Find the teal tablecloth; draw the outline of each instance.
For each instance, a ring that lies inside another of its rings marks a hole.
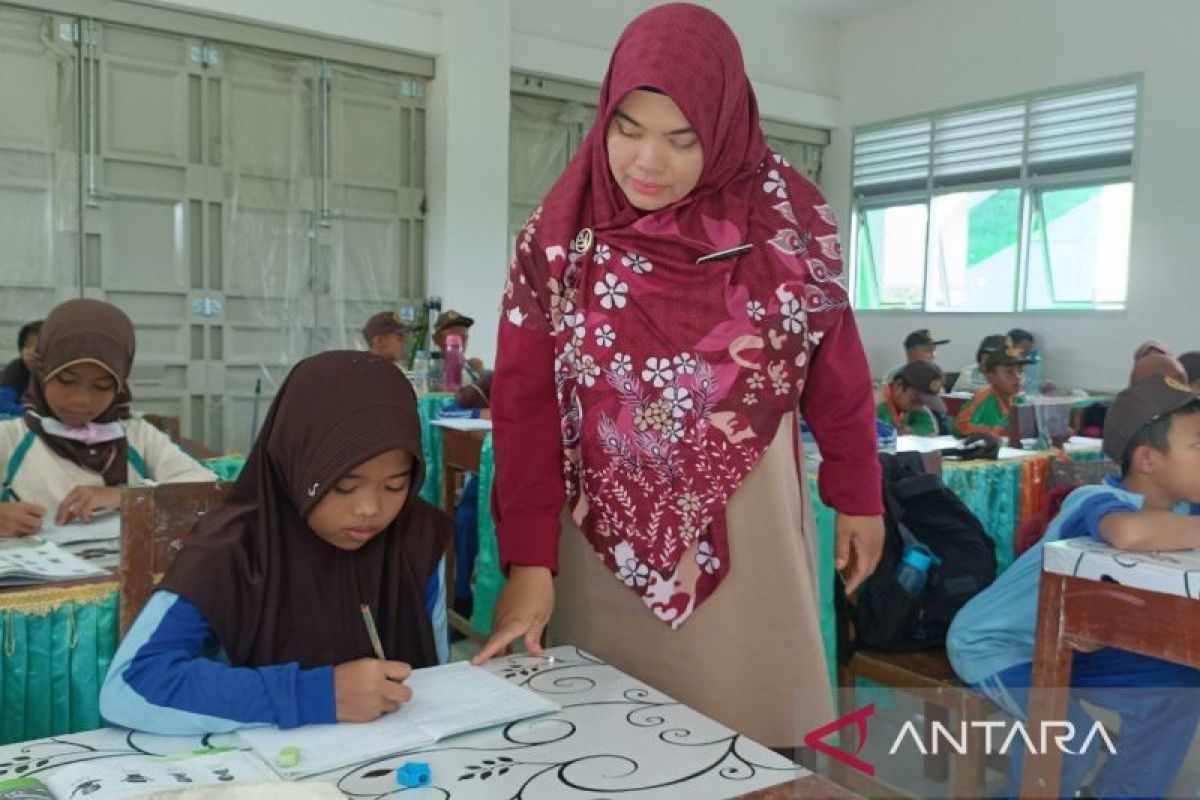
[[[422,446],[425,458],[426,474],[420,493],[420,497],[438,508],[442,507],[441,485],[442,477],[442,437],[441,428],[430,423],[436,419],[442,407],[453,395],[446,393],[427,393],[418,396],[418,406],[422,435]]]
[[[115,581],[74,587],[49,587],[1,593],[0,603],[0,744],[9,743],[102,727],[98,706],[99,691],[117,645],[118,594]]]

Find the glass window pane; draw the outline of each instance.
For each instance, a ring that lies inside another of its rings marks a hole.
[[[961,192],[933,197],[929,249],[929,292],[925,308],[929,311],[994,311],[1005,312],[1014,310],[1019,244],[1020,213],[1020,188]]]
[[[1132,199],[1132,186],[1130,182],[1041,192],[1035,200],[1032,217],[1026,309],[1079,308],[1119,308],[1124,306],[1126,296]]]
[[[925,203],[859,210],[857,217],[855,304],[857,308],[872,309],[890,308],[903,309],[920,309],[922,301],[924,252],[928,209]]]

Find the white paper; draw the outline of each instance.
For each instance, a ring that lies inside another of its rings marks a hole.
[[[42,530],[36,535],[45,540],[60,545],[113,541],[118,540],[121,532],[121,521],[119,513],[111,512],[94,517],[91,523],[72,522],[65,525],[58,525],[51,522],[44,523]],[[56,517],[47,513],[47,519],[52,520]]]
[[[36,536],[0,540],[0,586],[83,579],[108,574],[103,570],[68,552],[52,542],[47,542]]]
[[[924,453],[960,447],[963,442],[952,436],[941,436],[927,437],[907,435],[897,436],[896,452],[915,452]]]
[[[1080,436],[1071,436],[1066,443],[1070,447],[1082,449],[1101,449],[1103,442],[1101,438],[1086,437]]]
[[[413,691],[413,699],[395,712],[369,723],[344,723],[333,725],[314,725],[285,730],[273,726],[243,729],[237,735],[284,778],[295,779],[363,762],[381,756],[428,747],[446,737],[470,731],[509,723],[559,710],[558,704],[466,662],[415,670],[406,683]],[[301,761],[293,770],[275,766],[276,756],[287,745],[299,748]]]
[[[473,432],[474,431],[490,431],[493,429],[492,420],[488,419],[454,418],[440,418],[432,421],[432,424],[439,427],[461,431]]]
[[[278,778],[254,756],[242,751],[229,751],[208,755],[200,755],[178,759],[150,756],[137,756],[74,763],[56,770],[44,782],[56,798],[75,798],[92,797],[116,800],[145,796],[168,789],[180,789],[204,785],[230,785],[236,783],[277,782]]]

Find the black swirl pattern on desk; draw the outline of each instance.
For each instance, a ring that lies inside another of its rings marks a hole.
[[[351,799],[397,797],[403,790],[396,786],[394,770],[406,761],[425,761],[431,765],[433,783],[422,789],[448,799],[467,795],[526,800],[625,795],[656,790],[672,797],[700,793],[712,796],[715,781],[728,785],[728,794],[739,793],[737,785],[768,773],[783,782],[794,770],[761,762],[745,751],[767,752],[747,740],[576,650],[569,658],[552,661],[525,656],[511,656],[500,675],[558,701],[564,708],[555,714],[448,741],[422,752],[378,758],[343,775],[336,786]],[[590,731],[604,730],[605,752],[588,752]]]

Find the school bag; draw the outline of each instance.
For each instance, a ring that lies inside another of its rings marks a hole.
[[[978,519],[942,481],[939,475],[926,473],[919,453],[880,453],[885,511],[885,540],[881,558],[873,574],[860,586],[856,603],[847,602],[839,577],[835,592],[839,630],[838,655],[844,664],[856,649],[897,652],[933,649],[944,645],[946,632],[955,614],[967,601],[994,581],[997,567],[993,542]],[[906,546],[925,546],[937,559],[929,567],[924,590],[914,597],[897,581],[897,571]],[[854,625],[855,637],[851,644],[847,625]]]

